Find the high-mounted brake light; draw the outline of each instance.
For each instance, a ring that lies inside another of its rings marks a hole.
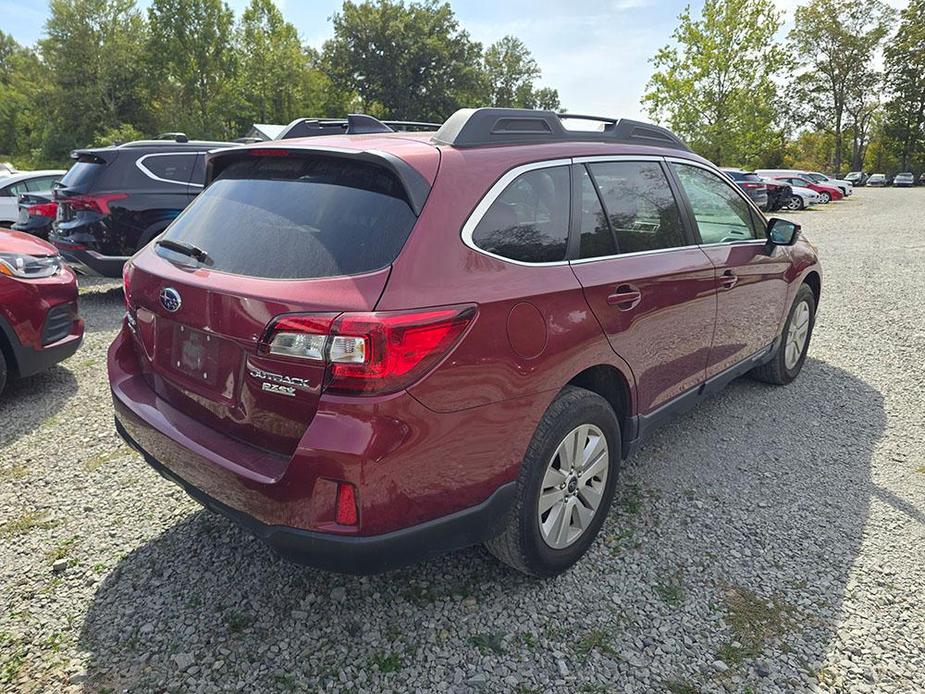
[[[466,305],[405,312],[363,312],[336,314],[303,314],[281,316],[269,326],[262,350],[271,354],[323,363],[330,368],[326,391],[354,394],[378,394],[397,391],[418,379],[438,362],[456,343],[476,315],[475,305]]]
[[[88,195],[69,197],[63,200],[75,211],[87,211],[96,212],[105,215],[110,213],[110,203],[116,200],[124,199],[129,196],[125,193],[104,193],[106,194]]]
[[[284,157],[289,156],[289,151],[284,149],[269,148],[271,149],[256,149],[248,150],[250,155],[250,156],[261,157]]]

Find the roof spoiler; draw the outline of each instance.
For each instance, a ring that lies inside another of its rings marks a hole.
[[[441,128],[441,124],[412,121],[381,121],[371,116],[363,114],[349,114],[346,119],[308,118],[300,118],[292,121],[275,139],[279,140],[326,135],[345,135],[387,133],[410,130],[427,131],[435,131]]]
[[[390,171],[400,182],[415,216],[420,215],[431,189],[429,182],[413,167],[402,159],[390,153],[378,150],[366,150],[331,147],[320,145],[287,147],[285,143],[273,141],[242,147],[232,147],[210,151],[205,158],[206,170],[205,185],[209,185],[229,164],[254,156],[272,156],[276,152],[288,154],[290,151],[297,155],[316,155],[364,162],[374,164]]]
[[[593,142],[626,143],[669,148],[690,151],[682,140],[665,128],[647,123],[625,119],[526,109],[500,108],[459,109],[446,121],[434,135],[435,142],[456,147],[470,147],[487,145],[568,142]],[[600,128],[593,130],[566,129],[562,120],[580,120],[600,123]]]

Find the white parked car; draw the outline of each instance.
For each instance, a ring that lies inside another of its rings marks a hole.
[[[834,179],[819,172],[793,169],[760,169],[755,172],[762,176],[773,178],[777,178],[783,175],[787,176],[792,175],[800,176],[806,178],[811,182],[835,187],[841,190],[845,198],[853,193],[853,184],[849,181],[841,179]]]
[[[46,192],[51,190],[54,183],[63,177],[66,172],[65,170],[43,170],[41,171],[19,172],[8,176],[0,177],[0,224],[11,224],[19,218],[18,195],[29,192]]]
[[[795,186],[791,185],[791,197],[783,203],[784,209],[795,211],[804,209],[812,205],[823,203],[822,197],[817,193],[811,189],[800,186]],[[780,181],[768,176],[763,176],[762,180],[773,183],[780,183]]]

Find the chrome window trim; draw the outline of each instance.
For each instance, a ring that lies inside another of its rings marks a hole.
[[[767,219],[764,214],[744,192],[734,183],[730,183],[731,179],[724,175],[722,171],[710,165],[706,165],[698,161],[677,157],[669,156],[664,159],[671,164],[677,163],[697,167],[716,175],[719,179],[734,191],[758,216],[761,219],[767,224]],[[703,247],[711,247],[742,243],[757,243],[766,244],[768,239],[749,239],[749,240],[706,243],[698,244]]]
[[[536,170],[571,165],[573,160],[569,158],[548,160],[521,165],[509,170],[499,178],[482,198],[470,214],[463,226],[461,232],[461,237],[464,244],[471,249],[479,253],[509,263],[529,267],[543,267],[568,265],[568,260],[541,262],[530,262],[517,260],[505,257],[480,248],[474,242],[472,237],[476,228],[490,207],[513,180],[525,173]]]
[[[194,158],[193,164],[195,168],[195,157],[205,152],[189,152],[181,151],[179,152],[153,153],[142,156],[135,161],[135,165],[144,175],[153,180],[176,185],[197,187],[202,189],[203,185],[189,182],[184,182],[163,178],[158,176],[149,170],[143,163],[147,159],[151,158],[169,156],[190,156]]]
[[[620,154],[622,155],[598,155],[577,157],[572,159],[572,164],[587,164],[613,162],[628,161],[650,161],[659,162],[664,161],[664,157],[661,156],[647,155]]]
[[[682,246],[672,247],[631,252],[609,255],[575,259],[568,262],[573,265],[579,265],[601,261],[622,259],[642,256],[653,255],[685,250],[699,249],[701,247],[695,243]]]

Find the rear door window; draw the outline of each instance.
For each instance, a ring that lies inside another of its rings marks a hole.
[[[195,154],[154,154],[142,157],[138,162],[139,167],[149,176],[158,180],[186,185],[189,181],[195,162]]]
[[[210,256],[204,266],[214,270],[253,277],[304,279],[358,274],[386,267],[395,260],[417,220],[398,181],[389,171],[374,165],[327,157],[253,157],[229,164],[166,230],[164,238],[197,246]],[[159,246],[156,252],[179,264],[191,262],[188,257]]]
[[[514,260],[533,263],[562,261],[566,257],[569,224],[570,182],[568,166],[557,166],[525,172],[512,181],[491,205],[474,230],[472,240],[477,247],[490,253]]]
[[[659,163],[650,161],[627,161],[591,164],[589,168],[598,189],[620,253],[640,252],[672,248],[687,245],[679,209],[666,176]]]
[[[598,192],[585,167],[579,165],[579,188],[581,196],[579,203],[581,205],[579,220],[580,229],[579,258],[589,258],[616,255],[616,243],[601,202]]]
[[[702,243],[708,244],[756,239],[751,208],[735,188],[715,174],[695,166],[680,164],[672,164],[688,198],[699,229]]]

